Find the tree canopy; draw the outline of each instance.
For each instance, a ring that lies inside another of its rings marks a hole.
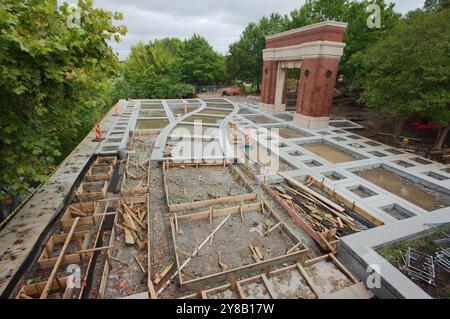
[[[420,113],[424,117],[429,118],[440,125],[440,131],[436,140],[435,148],[440,149],[450,127],[450,10],[446,9],[436,13],[419,10],[411,12],[397,24],[390,34],[366,50],[357,54],[354,58],[362,67],[357,75],[357,81],[352,85],[364,88],[360,99],[370,106],[374,107],[381,112],[387,112],[400,120],[396,131],[393,135],[397,136],[402,123],[414,113]]]
[[[267,17],[263,17],[256,23],[250,23],[244,30],[239,40],[233,43],[229,47],[229,53],[226,59],[226,64],[228,76],[230,78],[253,83],[257,85],[261,84],[263,62],[262,55],[262,51],[265,47],[265,37],[286,30],[288,19],[285,17],[275,13]]]
[[[194,85],[201,86],[222,83],[225,76],[225,69],[224,60],[222,56],[214,51],[212,47],[205,38],[194,34],[191,38],[184,41],[180,55],[180,66],[181,76],[184,82]]]
[[[113,25],[113,21],[122,19],[122,15],[94,8],[92,1],[80,1],[74,10],[66,4],[58,5],[56,0],[30,0],[25,2],[13,0],[3,0],[0,9],[0,106],[2,113],[0,120],[0,152],[2,156],[0,163],[0,197],[26,193],[28,189],[44,181],[54,166],[64,158],[86,134],[110,104],[111,83],[108,78],[118,73],[118,58],[106,41],[112,39],[119,40],[126,32],[126,27]]]
[[[323,0],[307,0],[303,6],[291,12],[289,16],[283,16],[276,14],[260,19],[258,23],[250,23],[244,30],[239,40],[229,45],[229,53],[226,58],[228,74],[234,79],[260,84],[261,80],[261,72],[263,63],[262,56],[262,51],[265,47],[265,37],[272,34],[329,20],[348,22],[348,26],[345,37],[346,45],[340,66],[340,72],[348,82],[352,82],[356,69],[350,58],[355,53],[365,49],[382,37],[391,29],[399,18],[400,14],[394,12],[394,4],[387,5],[383,0],[372,1],[340,0],[333,1]],[[372,12],[367,8],[374,3],[379,4],[381,11],[382,28],[375,28],[371,29],[367,27],[367,20]]]
[[[116,98],[123,98],[129,96],[136,98],[170,98],[181,97],[194,93],[194,86],[203,85],[211,85],[221,83],[225,77],[225,73],[223,57],[216,53],[206,40],[198,35],[184,41],[176,38],[167,38],[153,41],[147,44],[141,42],[131,48],[131,53],[123,65],[123,78],[116,83]]]

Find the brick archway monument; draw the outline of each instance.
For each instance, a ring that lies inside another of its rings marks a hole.
[[[328,21],[280,33],[266,37],[266,48],[263,52],[263,67],[261,100],[260,109],[268,113],[285,112],[285,99],[287,80],[287,70],[291,68],[300,68],[300,77],[298,83],[298,93],[294,123],[301,127],[316,129],[328,127],[331,113],[332,101],[340,59],[345,45],[343,41],[347,23]]]

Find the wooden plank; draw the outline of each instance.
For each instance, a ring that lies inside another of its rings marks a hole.
[[[209,275],[184,282],[183,285],[187,289],[196,289],[210,284],[222,280],[226,280],[230,274],[236,276],[234,277],[239,277],[256,271],[265,269],[265,268],[290,262],[296,262],[309,252],[309,249],[304,249],[304,250],[287,255],[277,257],[248,265],[246,265],[231,269],[227,271],[217,273]]]
[[[110,264],[111,260],[110,262],[109,255],[110,257],[109,250],[107,253],[107,257],[104,264],[99,287],[97,297],[99,299],[104,299],[104,297],[108,280],[109,273],[111,265]],[[109,243],[110,246],[114,246],[114,245],[116,238],[116,228],[112,227],[110,236]],[[114,224],[117,224],[118,215],[117,217],[117,214],[114,218]]]
[[[185,261],[177,270],[171,277],[168,281],[169,282],[177,276],[180,272],[190,261],[194,256],[198,254],[198,253],[206,244],[209,240],[228,220],[231,216],[232,215],[228,215],[212,232],[195,250],[192,254],[192,256],[185,260]],[[158,296],[164,289],[164,287],[163,287],[157,292]]]
[[[261,252],[260,249],[256,246],[255,245],[254,250],[257,256],[260,260],[264,260],[264,256]]]
[[[324,203],[341,213],[345,211],[345,209],[323,196],[311,189],[307,187],[298,181],[292,178],[285,173],[281,172],[277,173],[284,178],[291,184],[297,187],[310,194]]]
[[[286,254],[288,254],[292,252],[296,249],[301,245],[303,244],[302,241],[300,241],[287,251]]]
[[[331,196],[335,198],[349,208],[359,215],[367,220],[376,226],[380,226],[384,225],[384,223],[373,216],[359,206],[357,205],[353,205],[353,203],[342,196],[338,194],[332,189],[328,187],[322,185],[321,189],[323,190]],[[319,186],[320,182],[314,178],[313,179],[315,186]]]
[[[348,278],[355,284],[359,282],[359,281],[344,265],[336,258],[334,254],[329,254],[330,257],[333,262]]]
[[[235,287],[240,299],[246,299],[246,297],[239,282],[236,282],[236,286]]]
[[[162,272],[158,273],[155,277],[154,283],[157,284],[159,284],[164,277],[169,273],[172,268],[174,264],[172,263],[171,263],[164,268]]]
[[[322,248],[326,250],[330,250],[327,244],[311,226],[306,222],[295,212],[266,184],[262,183],[263,188],[278,201],[279,204],[283,207],[299,226],[309,234],[320,246]]]
[[[124,204],[123,205],[123,206],[125,210],[131,218],[133,218],[138,225],[144,230],[148,229],[147,228],[145,224],[141,222],[137,216],[135,214],[129,207]]]
[[[227,216],[225,215],[237,214],[241,212],[253,211],[257,210],[259,211],[261,207],[260,203],[251,203],[253,204],[248,204],[234,207],[230,207],[221,209],[214,210],[214,217]],[[202,212],[182,215],[177,217],[178,221],[189,220],[189,221],[209,218],[210,214],[210,210]]]
[[[306,271],[301,264],[297,263],[297,267],[299,271],[307,283],[308,285],[316,296],[319,299],[323,297],[323,295],[317,288],[314,284],[312,280],[309,276]]]
[[[200,201],[188,203],[180,204],[173,204],[168,206],[171,212],[181,211],[193,209],[206,207],[216,205],[223,205],[235,202],[238,202],[257,199],[255,198],[257,197],[256,193],[251,193],[247,194],[237,195],[232,196]]]
[[[130,230],[131,229],[125,228],[124,232],[125,236],[125,243],[127,244],[134,245],[135,243],[134,237],[133,236]]]
[[[327,249],[331,251],[331,252],[335,252],[336,251],[336,247],[330,244],[330,242],[320,233],[317,234],[320,236],[320,237],[325,243],[327,247]]]
[[[268,230],[266,234],[267,235],[269,234],[277,228],[281,226],[282,224],[282,222],[279,222],[279,223],[275,225]]]
[[[327,255],[324,255],[314,258],[307,260],[306,260],[304,264],[305,266],[309,266],[319,262],[323,260],[325,260],[329,258],[329,254],[325,254]]]
[[[63,259],[69,244],[74,233],[76,228],[76,226],[79,220],[79,217],[75,218],[75,219],[64,244],[62,248],[55,264],[50,275],[46,284],[40,296],[40,299],[45,299],[47,298],[55,277],[58,271],[58,269]]]
[[[145,212],[147,224],[147,286],[150,299],[157,299],[157,295],[152,280],[152,262],[151,258],[152,250],[151,252],[152,243],[151,239],[152,233],[152,226],[151,228],[152,218],[150,212],[150,195],[148,194],[145,198],[145,206],[146,212]],[[149,160],[149,167],[148,165],[149,174],[150,176],[151,163]]]
[[[262,272],[261,277],[272,299],[277,299],[278,296],[277,295],[274,290],[272,285],[268,279],[265,273],[263,273]]]

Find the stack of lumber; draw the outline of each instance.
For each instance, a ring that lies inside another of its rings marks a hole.
[[[122,224],[117,224],[120,228],[124,230],[125,243],[129,245],[135,245],[139,252],[140,251],[145,248],[147,239],[147,225],[145,217],[147,213],[147,209],[146,205],[138,204],[134,204],[128,205],[123,203],[121,208],[118,209],[118,211],[122,217]]]
[[[336,229],[339,235],[343,235],[361,231],[355,222],[355,219],[345,213],[345,208],[338,205],[334,202],[323,196],[309,187],[313,183],[311,177],[303,184],[291,178],[284,176],[289,185],[281,186],[273,186],[272,189],[278,196],[282,198],[291,209],[296,212],[317,232],[321,233]]]

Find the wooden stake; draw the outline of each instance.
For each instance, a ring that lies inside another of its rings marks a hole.
[[[292,252],[299,247],[302,243],[301,241],[299,242],[287,251],[286,254],[288,254]]]
[[[279,222],[279,223],[270,228],[266,233],[266,235],[270,234],[271,232],[277,228],[282,225],[282,222]]]
[[[155,278],[154,282],[155,284],[159,284],[164,277],[169,273],[172,268],[174,264],[172,263],[170,264],[164,268],[162,272],[156,275]]]
[[[177,214],[178,213],[174,213],[174,219],[175,229],[176,233],[179,233],[178,223]]]
[[[134,258],[141,270],[145,275],[146,271],[145,269],[138,259],[138,258],[135,254]]]
[[[228,215],[213,231],[196,249],[193,253],[191,257],[188,258],[166,282],[166,284],[170,283],[170,281],[174,279],[185,266],[191,261],[192,257],[193,257],[198,254],[198,253],[215,233],[226,223],[231,216],[232,215]],[[165,287],[162,287],[157,293],[157,295],[160,295],[162,291],[163,291]]]
[[[79,220],[78,216],[74,221],[66,239],[59,255],[52,270],[52,271],[40,296],[40,299],[45,299],[47,298],[50,291],[52,284],[53,286],[53,281],[58,271],[58,269],[60,265],[63,260],[68,247],[70,242],[72,238]]]

